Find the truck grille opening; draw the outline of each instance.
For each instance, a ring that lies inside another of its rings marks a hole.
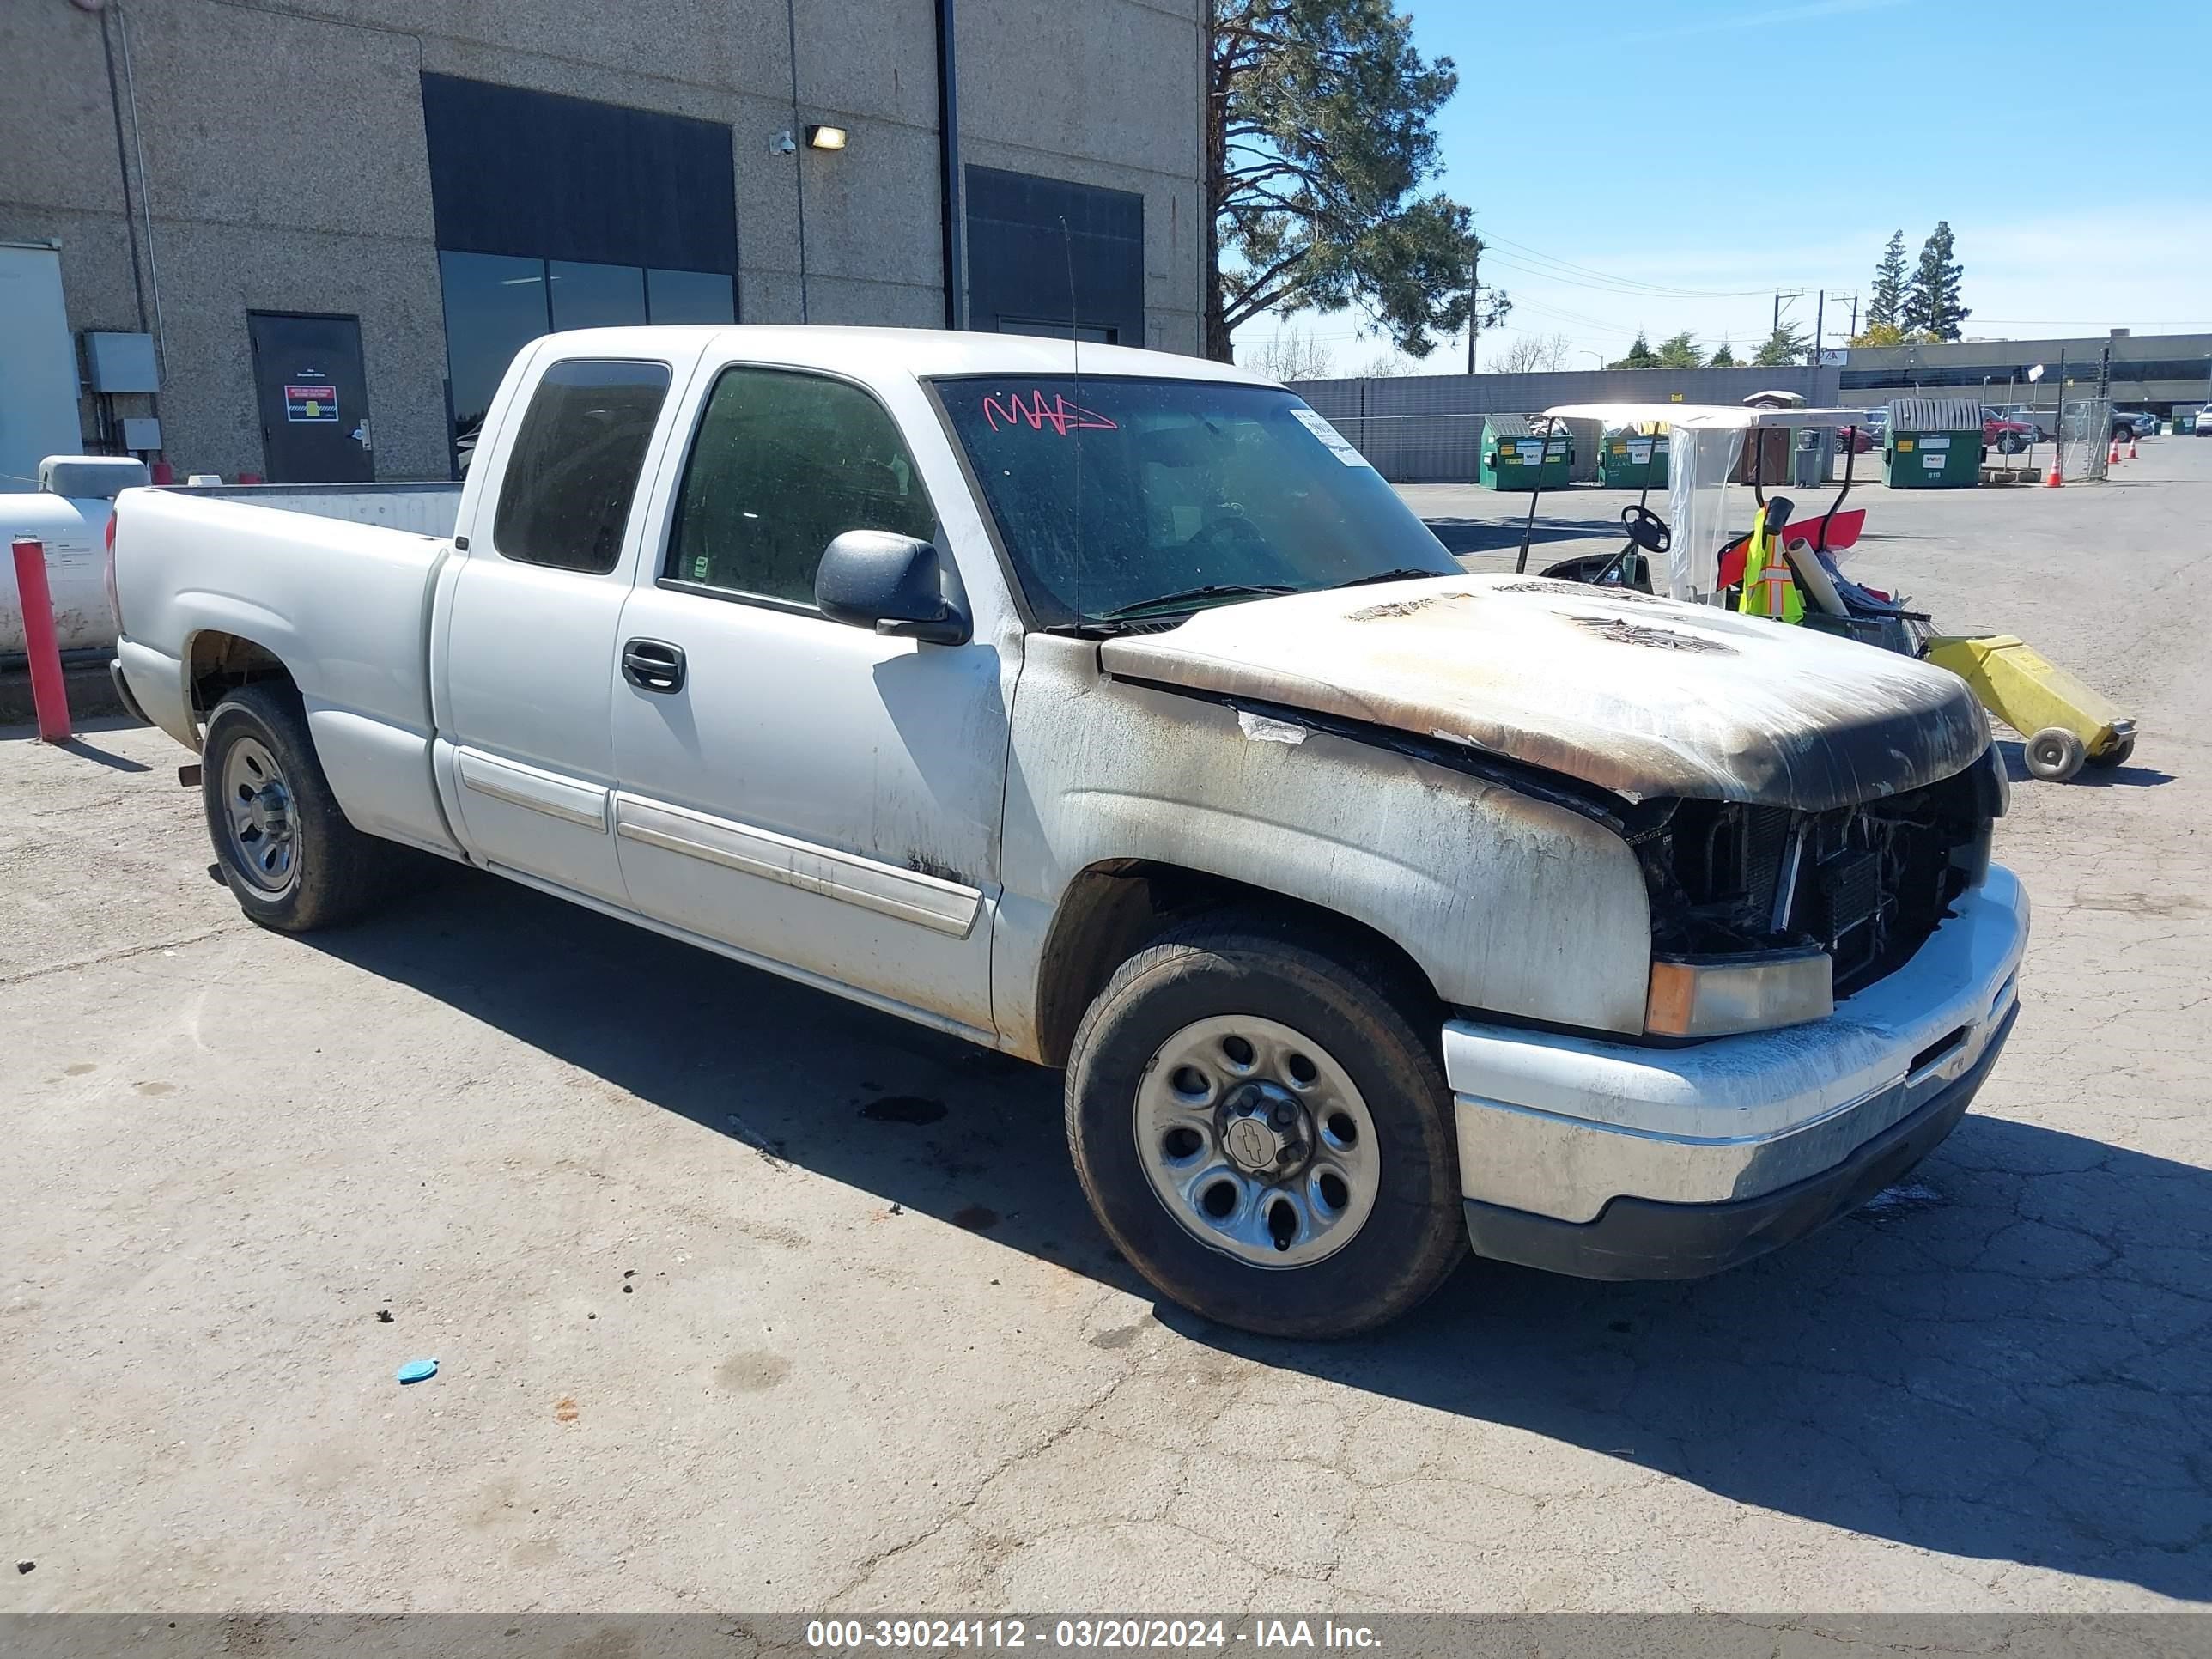
[[[1939,783],[1887,799],[1816,813],[1723,802],[1686,800],[1676,803],[1663,823],[1635,837],[1651,901],[1656,955],[1713,957],[1816,943],[1833,957],[1835,993],[1839,1000],[1895,969],[1918,949],[1985,862],[1992,817],[1971,768]]]

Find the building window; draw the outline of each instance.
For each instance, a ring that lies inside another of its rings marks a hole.
[[[975,329],[1145,345],[1144,198],[1140,194],[977,166],[965,168],[969,314]]]
[[[457,477],[465,471],[491,399],[514,356],[530,342],[556,330],[650,323],[726,323],[735,320],[733,278],[725,273],[672,270],[448,252],[439,254],[446,323],[450,407]]]
[[[450,404],[458,466],[464,466],[489,403],[519,347],[550,331],[646,322],[725,322],[735,320],[736,224],[732,137],[727,125],[424,72],[421,82],[436,238],[446,306]]]

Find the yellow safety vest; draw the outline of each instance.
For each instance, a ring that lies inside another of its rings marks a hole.
[[[1787,560],[1766,524],[1765,510],[1762,508],[1747,544],[1738,609],[1741,614],[1764,617],[1790,623],[1801,623],[1805,614],[1805,605]]]

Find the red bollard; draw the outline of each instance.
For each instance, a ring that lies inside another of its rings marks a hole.
[[[42,741],[61,743],[73,735],[53,617],[42,541],[35,538],[16,537],[12,544],[16,583],[22,612],[24,632],[39,735]]]

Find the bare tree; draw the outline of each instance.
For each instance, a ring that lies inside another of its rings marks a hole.
[[[1560,371],[1568,368],[1573,354],[1571,339],[1562,332],[1547,336],[1525,335],[1516,338],[1507,349],[1493,358],[1488,367],[1492,373],[1510,374]]]
[[[1334,373],[1334,358],[1327,345],[1307,332],[1286,329],[1238,352],[1239,365],[1269,379],[1287,382],[1328,378]]]
[[[1407,377],[1430,372],[1402,355],[1395,352],[1384,352],[1373,358],[1356,372],[1360,378],[1375,379]]]

